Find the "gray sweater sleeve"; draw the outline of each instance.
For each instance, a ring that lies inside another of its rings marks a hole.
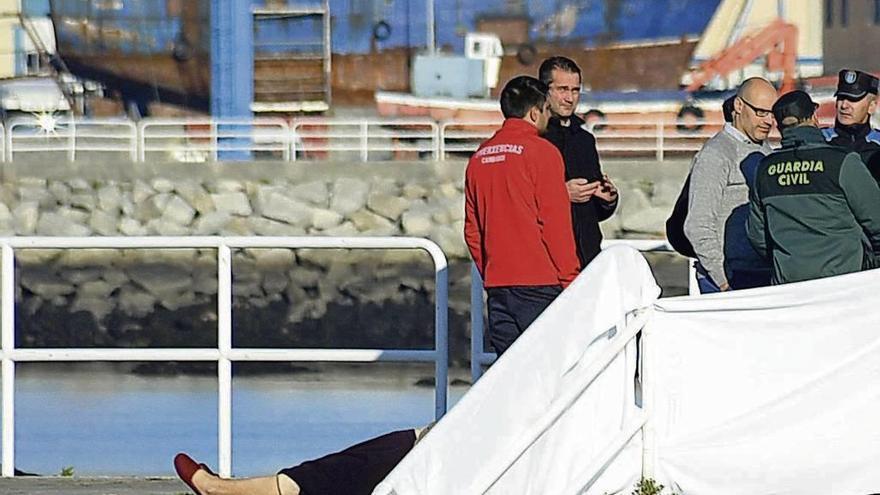
[[[720,286],[727,283],[723,262],[723,227],[722,208],[723,190],[727,180],[729,163],[719,146],[708,145],[695,156],[691,174],[689,202],[689,209],[684,225],[684,233],[693,246],[699,261],[708,272],[714,282]]]

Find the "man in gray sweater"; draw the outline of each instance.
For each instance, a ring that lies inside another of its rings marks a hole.
[[[734,101],[733,122],[725,124],[724,129],[708,140],[692,163],[688,213],[684,226],[684,231],[697,256],[697,278],[702,293],[728,290],[731,286],[728,277],[730,260],[725,261],[725,242],[739,242],[728,234],[726,238],[728,225],[742,231],[741,236],[747,248],[749,243],[745,238],[745,221],[741,227],[735,222],[730,222],[733,210],[747,208],[749,192],[741,167],[743,161],[757,153],[765,155],[772,151],[765,141],[773,125],[772,107],[777,97],[776,89],[765,79],[756,77],[745,80],[738,90]]]

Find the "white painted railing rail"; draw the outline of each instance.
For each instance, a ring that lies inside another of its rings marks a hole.
[[[446,412],[448,391],[448,284],[447,259],[439,247],[428,239],[401,237],[92,237],[74,238],[52,237],[0,237],[0,358],[2,365],[2,477],[14,476],[15,448],[15,363],[32,361],[49,362],[93,361],[201,361],[218,362],[218,462],[220,475],[229,476],[232,470],[232,361],[315,361],[358,362],[397,361],[433,362],[435,366],[435,417],[439,418]],[[266,349],[232,348],[232,250],[240,248],[421,249],[431,256],[435,271],[435,342],[432,350],[356,349]],[[91,348],[87,349],[17,349],[15,339],[15,250],[28,248],[63,249],[134,249],[191,248],[216,249],[218,265],[218,348],[139,349]]]
[[[486,352],[484,346],[484,310],[483,285],[481,277],[475,265],[471,264],[470,320],[471,334],[471,357],[470,361],[472,382],[476,382],[483,375],[483,366],[493,363],[497,357],[494,352]],[[620,244],[627,245],[643,252],[663,252],[674,253],[672,246],[665,240],[631,239],[607,239],[603,241],[603,247]],[[697,285],[694,264],[692,260],[688,260],[688,291],[690,295],[700,294]]]

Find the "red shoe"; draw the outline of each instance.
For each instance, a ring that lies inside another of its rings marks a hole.
[[[195,473],[201,469],[212,475],[216,476],[217,475],[204,464],[198,464],[190,457],[184,453],[178,453],[175,457],[173,463],[178,477],[197,495],[203,495],[193,484],[192,479]]]

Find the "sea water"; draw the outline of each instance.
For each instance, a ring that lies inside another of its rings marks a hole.
[[[47,475],[59,474],[64,468],[72,468],[75,475],[173,475],[171,463],[174,454],[182,450],[212,467],[217,468],[217,376],[142,376],[105,369],[62,369],[28,364],[19,366],[16,375],[16,469]],[[434,388],[414,385],[427,371],[385,370],[381,366],[293,375],[262,375],[239,377],[233,379],[233,475],[240,476],[266,475],[308,459],[315,458],[386,432],[425,425],[434,418]],[[467,387],[452,387],[450,404],[461,397]]]

